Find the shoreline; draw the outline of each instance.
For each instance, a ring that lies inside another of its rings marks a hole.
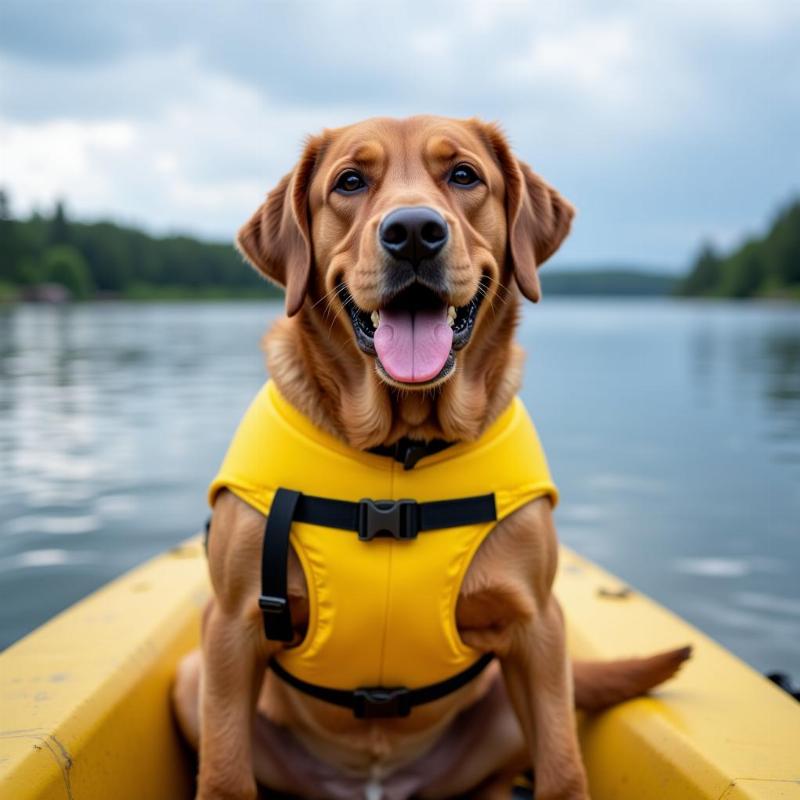
[[[177,286],[154,287],[148,286],[135,286],[123,292],[107,293],[100,292],[85,298],[72,298],[67,290],[55,297],[45,290],[51,285],[42,285],[34,287],[22,287],[0,282],[0,307],[16,305],[49,305],[58,306],[126,302],[178,302],[182,303],[201,302],[266,300],[271,301],[282,301],[283,292],[265,284],[264,288],[233,288],[210,286],[193,288]],[[800,305],[800,287],[795,291],[790,291],[745,297],[733,297],[714,295],[690,295],[668,292],[663,293],[618,291],[564,291],[549,289],[544,296],[548,298],[638,300],[671,300],[687,302],[788,305]]]

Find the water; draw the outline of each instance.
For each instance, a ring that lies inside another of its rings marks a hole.
[[[551,299],[527,309],[519,335],[529,354],[523,394],[545,444],[563,500],[556,514],[562,539],[693,622],[761,670],[783,669],[800,673],[800,307],[626,300]],[[204,492],[240,416],[265,377],[258,339],[280,308],[262,303],[110,304],[55,308],[26,306],[0,310],[0,598],[0,644],[6,645],[109,579],[200,529],[206,514]]]

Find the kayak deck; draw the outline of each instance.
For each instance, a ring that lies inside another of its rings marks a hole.
[[[209,593],[205,560],[199,540],[192,540],[128,573],[62,613],[0,655],[0,796],[21,800],[101,798],[168,800],[192,797],[192,761],[180,741],[170,712],[169,689],[178,659],[198,643],[200,612]],[[562,550],[557,592],[567,615],[570,650],[578,658],[626,658],[692,643],[695,653],[676,678],[649,697],[633,700],[604,713],[577,720],[594,800],[692,800],[758,800],[777,798],[800,800],[800,705],[727,651],[671,613],[567,549]]]
[[[632,798],[713,798],[717,800],[773,799],[800,800],[800,704],[728,651],[672,613],[572,552],[563,549],[557,591],[567,616],[570,650],[576,657],[608,659],[642,655],[691,643],[694,653],[674,680],[667,682],[650,696],[636,699],[600,714],[579,719],[579,731],[593,797],[621,800]]]
[[[175,729],[170,710],[169,690],[178,660],[199,641],[199,615],[208,593],[206,572],[201,546],[194,541],[156,558],[116,580],[60,614],[0,655],[0,797],[24,800],[127,798],[165,799],[191,798],[193,786],[190,762]]]

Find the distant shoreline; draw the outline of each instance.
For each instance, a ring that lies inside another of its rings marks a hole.
[[[264,301],[270,303],[282,303],[282,297],[266,286],[264,290],[256,289],[239,289],[220,287],[152,287],[117,293],[101,293],[85,298],[60,297],[56,299],[29,297],[17,287],[0,284],[0,307],[22,305],[51,306],[69,306],[126,303],[183,303]],[[687,296],[671,291],[640,291],[630,288],[615,291],[612,287],[602,287],[598,289],[582,289],[577,284],[565,288],[561,279],[575,273],[553,273],[552,280],[543,280],[542,298],[602,300],[671,300],[682,304],[691,302],[751,305],[800,305],[800,295],[763,295],[741,298],[718,296]]]
[[[155,237],[140,230],[108,222],[80,222],[69,219],[62,203],[57,204],[51,217],[34,214],[26,219],[13,219],[7,197],[0,188],[0,302],[23,300],[50,302],[117,298],[126,300],[183,301],[280,297],[281,291],[243,263],[242,257],[230,243],[214,243],[179,235]],[[545,296],[662,297],[669,296],[770,299],[800,302],[800,199],[780,211],[768,232],[723,256],[707,245],[687,272],[675,272],[663,264],[604,262],[548,265],[539,273]]]
[[[50,305],[89,303],[140,302],[168,302],[173,301],[188,302],[240,300],[264,300],[281,301],[281,295],[266,285],[262,288],[217,287],[147,286],[135,286],[121,292],[98,292],[87,297],[75,298],[66,293],[51,293],[49,286],[43,285],[28,287],[15,286],[10,284],[0,284],[0,303],[14,304],[21,303]]]

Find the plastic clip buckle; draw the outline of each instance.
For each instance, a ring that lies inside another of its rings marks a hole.
[[[403,687],[387,688],[375,687],[373,688],[361,688],[354,691],[354,714],[356,718],[365,719],[400,717],[407,717],[411,711],[410,694],[408,689]]]
[[[362,499],[359,504],[358,523],[358,536],[361,541],[369,541],[377,537],[392,537],[399,540],[411,540],[416,538],[419,528],[416,500],[397,500],[399,501]]]

